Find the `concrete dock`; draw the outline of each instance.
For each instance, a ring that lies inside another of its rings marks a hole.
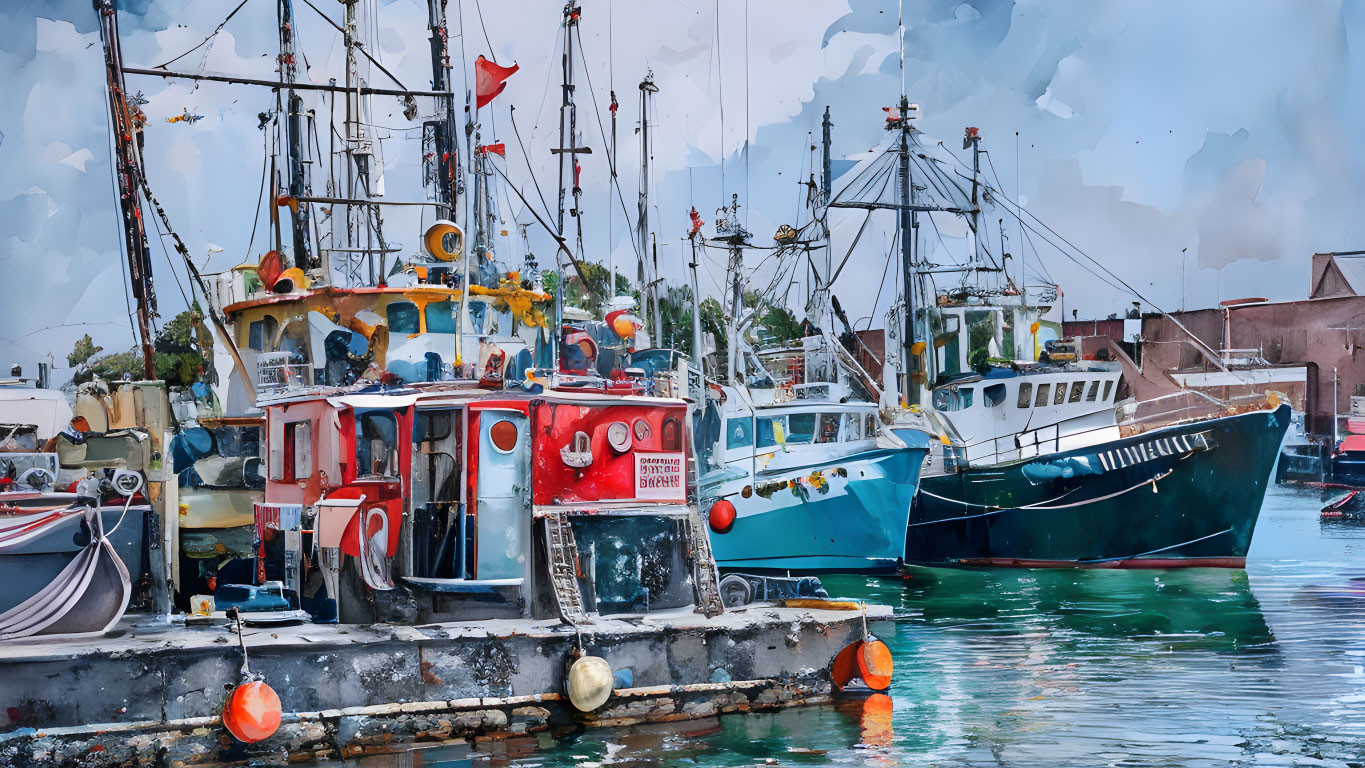
[[[689,612],[595,620],[576,629],[557,621],[503,620],[410,626],[303,625],[244,629],[251,669],[279,693],[284,714],[277,734],[252,746],[233,741],[221,724],[220,713],[230,689],[239,682],[242,658],[236,629],[226,625],[191,627],[127,619],[106,637],[0,643],[0,766],[208,765],[248,760],[270,763],[381,752],[405,744],[506,738],[559,727],[597,727],[680,721],[719,714],[830,702],[833,692],[829,670],[834,655],[891,615],[888,606],[868,606],[862,611],[778,607],[757,603],[711,619]],[[576,647],[607,660],[618,678],[611,700],[594,713],[578,713],[563,694],[567,659]]]

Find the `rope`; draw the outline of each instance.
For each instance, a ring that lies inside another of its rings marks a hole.
[[[1139,558],[1172,550],[1227,534],[1232,532],[1233,528],[1230,527],[1222,531],[1202,537],[1194,539],[1184,542],[1135,555],[1123,557],[1106,558],[1082,560],[1075,561],[1078,563],[1098,563],[1119,561]]]
[[[1083,506],[1104,501],[1121,496],[1150,484],[1155,488],[1157,482],[1171,475],[1175,470],[1167,471],[1129,488],[1099,497],[1071,503],[1049,506],[1037,504],[1006,508],[998,508],[982,514],[914,523],[908,527],[917,527],[987,517],[1018,510],[1033,510],[1050,511]],[[920,492],[933,498],[966,506],[988,507],[987,506],[940,496],[927,491],[921,487]],[[1051,501],[1062,498],[1078,489],[1074,489]]]

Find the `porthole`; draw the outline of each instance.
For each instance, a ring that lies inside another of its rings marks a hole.
[[[498,450],[504,453],[511,453],[516,446],[519,436],[517,427],[513,422],[506,420],[501,420],[492,425],[489,430],[489,439],[493,446]]]

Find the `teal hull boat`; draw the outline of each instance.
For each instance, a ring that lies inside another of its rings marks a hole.
[[[922,439],[908,448],[876,449],[820,464],[761,471],[754,475],[729,469],[703,478],[703,511],[720,497],[732,502],[735,509],[733,525],[723,532],[712,529],[711,543],[719,568],[728,571],[799,573],[860,572],[894,572],[902,563],[907,521],[928,443]]]

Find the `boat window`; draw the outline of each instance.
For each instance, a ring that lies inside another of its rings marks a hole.
[[[416,304],[409,301],[391,302],[386,308],[387,323],[390,334],[415,334],[419,332],[419,319]]]
[[[1072,384],[1069,398],[1069,402],[1072,403],[1080,402],[1085,385],[1085,382],[1081,381],[1077,381]]]
[[[1006,397],[1006,385],[1001,383],[988,386],[983,389],[983,397],[988,407],[996,407],[1002,405]]]
[[[1037,394],[1034,403],[1035,407],[1042,407],[1047,405],[1048,401],[1048,397],[1051,385],[1048,383],[1042,383],[1038,385]]]
[[[876,437],[876,418],[875,414],[867,414],[864,419],[864,437],[868,439],[872,439]]]
[[[357,475],[361,477],[390,477],[397,476],[397,422],[393,413],[387,410],[359,411],[356,417],[357,424],[356,459]]]
[[[1017,400],[1017,408],[1029,408],[1032,395],[1033,385],[1031,382],[1025,382],[1020,384],[1019,388],[1019,392]]]
[[[863,418],[856,414],[850,414],[848,420],[848,432],[847,439],[851,441],[862,439],[862,430]]]
[[[757,447],[770,447],[782,444],[785,440],[785,417],[773,417],[771,418],[763,418],[756,420]]]
[[[575,569],[582,592],[593,596],[597,613],[604,614],[635,613],[682,608],[693,604],[692,568],[685,550],[685,537],[678,521],[664,517],[644,515],[624,517],[589,515],[570,516],[581,567]]]
[[[672,415],[664,419],[661,426],[660,448],[665,451],[682,451],[682,433],[680,420]]]
[[[1107,401],[1110,397],[1111,392],[1113,384],[1113,380],[1108,380],[1110,381],[1105,381],[1104,386],[1102,398],[1103,400]]]
[[[313,472],[313,464],[311,452],[311,422],[294,422],[286,424],[286,441],[292,450],[292,460],[286,462],[285,471],[289,476],[284,479],[287,481],[310,479]]]
[[[445,301],[433,302],[427,304],[424,309],[427,333],[452,334],[456,333],[458,318],[458,304],[450,299]]]
[[[1100,381],[1097,380],[1092,382],[1088,390],[1086,397],[1087,402],[1096,400],[1100,384]]]
[[[445,439],[451,434],[453,426],[453,412],[448,410],[428,410],[417,412],[413,432],[413,443],[420,443],[438,442]]]
[[[818,421],[819,427],[816,433],[815,443],[833,443],[839,441],[840,422],[841,416],[838,414],[821,414]]]
[[[1053,401],[1053,405],[1060,405],[1065,401],[1067,392],[1067,387],[1064,382],[1056,385],[1055,389],[1055,393]]]
[[[261,319],[250,323],[248,333],[248,348],[257,351],[274,351],[268,348],[273,342],[278,329],[278,323],[274,317],[267,315]]]
[[[748,417],[739,417],[726,420],[726,448],[731,449],[748,447],[753,446],[752,420]]]
[[[811,413],[791,414],[788,419],[789,427],[786,443],[811,443],[815,435],[817,414]]]

